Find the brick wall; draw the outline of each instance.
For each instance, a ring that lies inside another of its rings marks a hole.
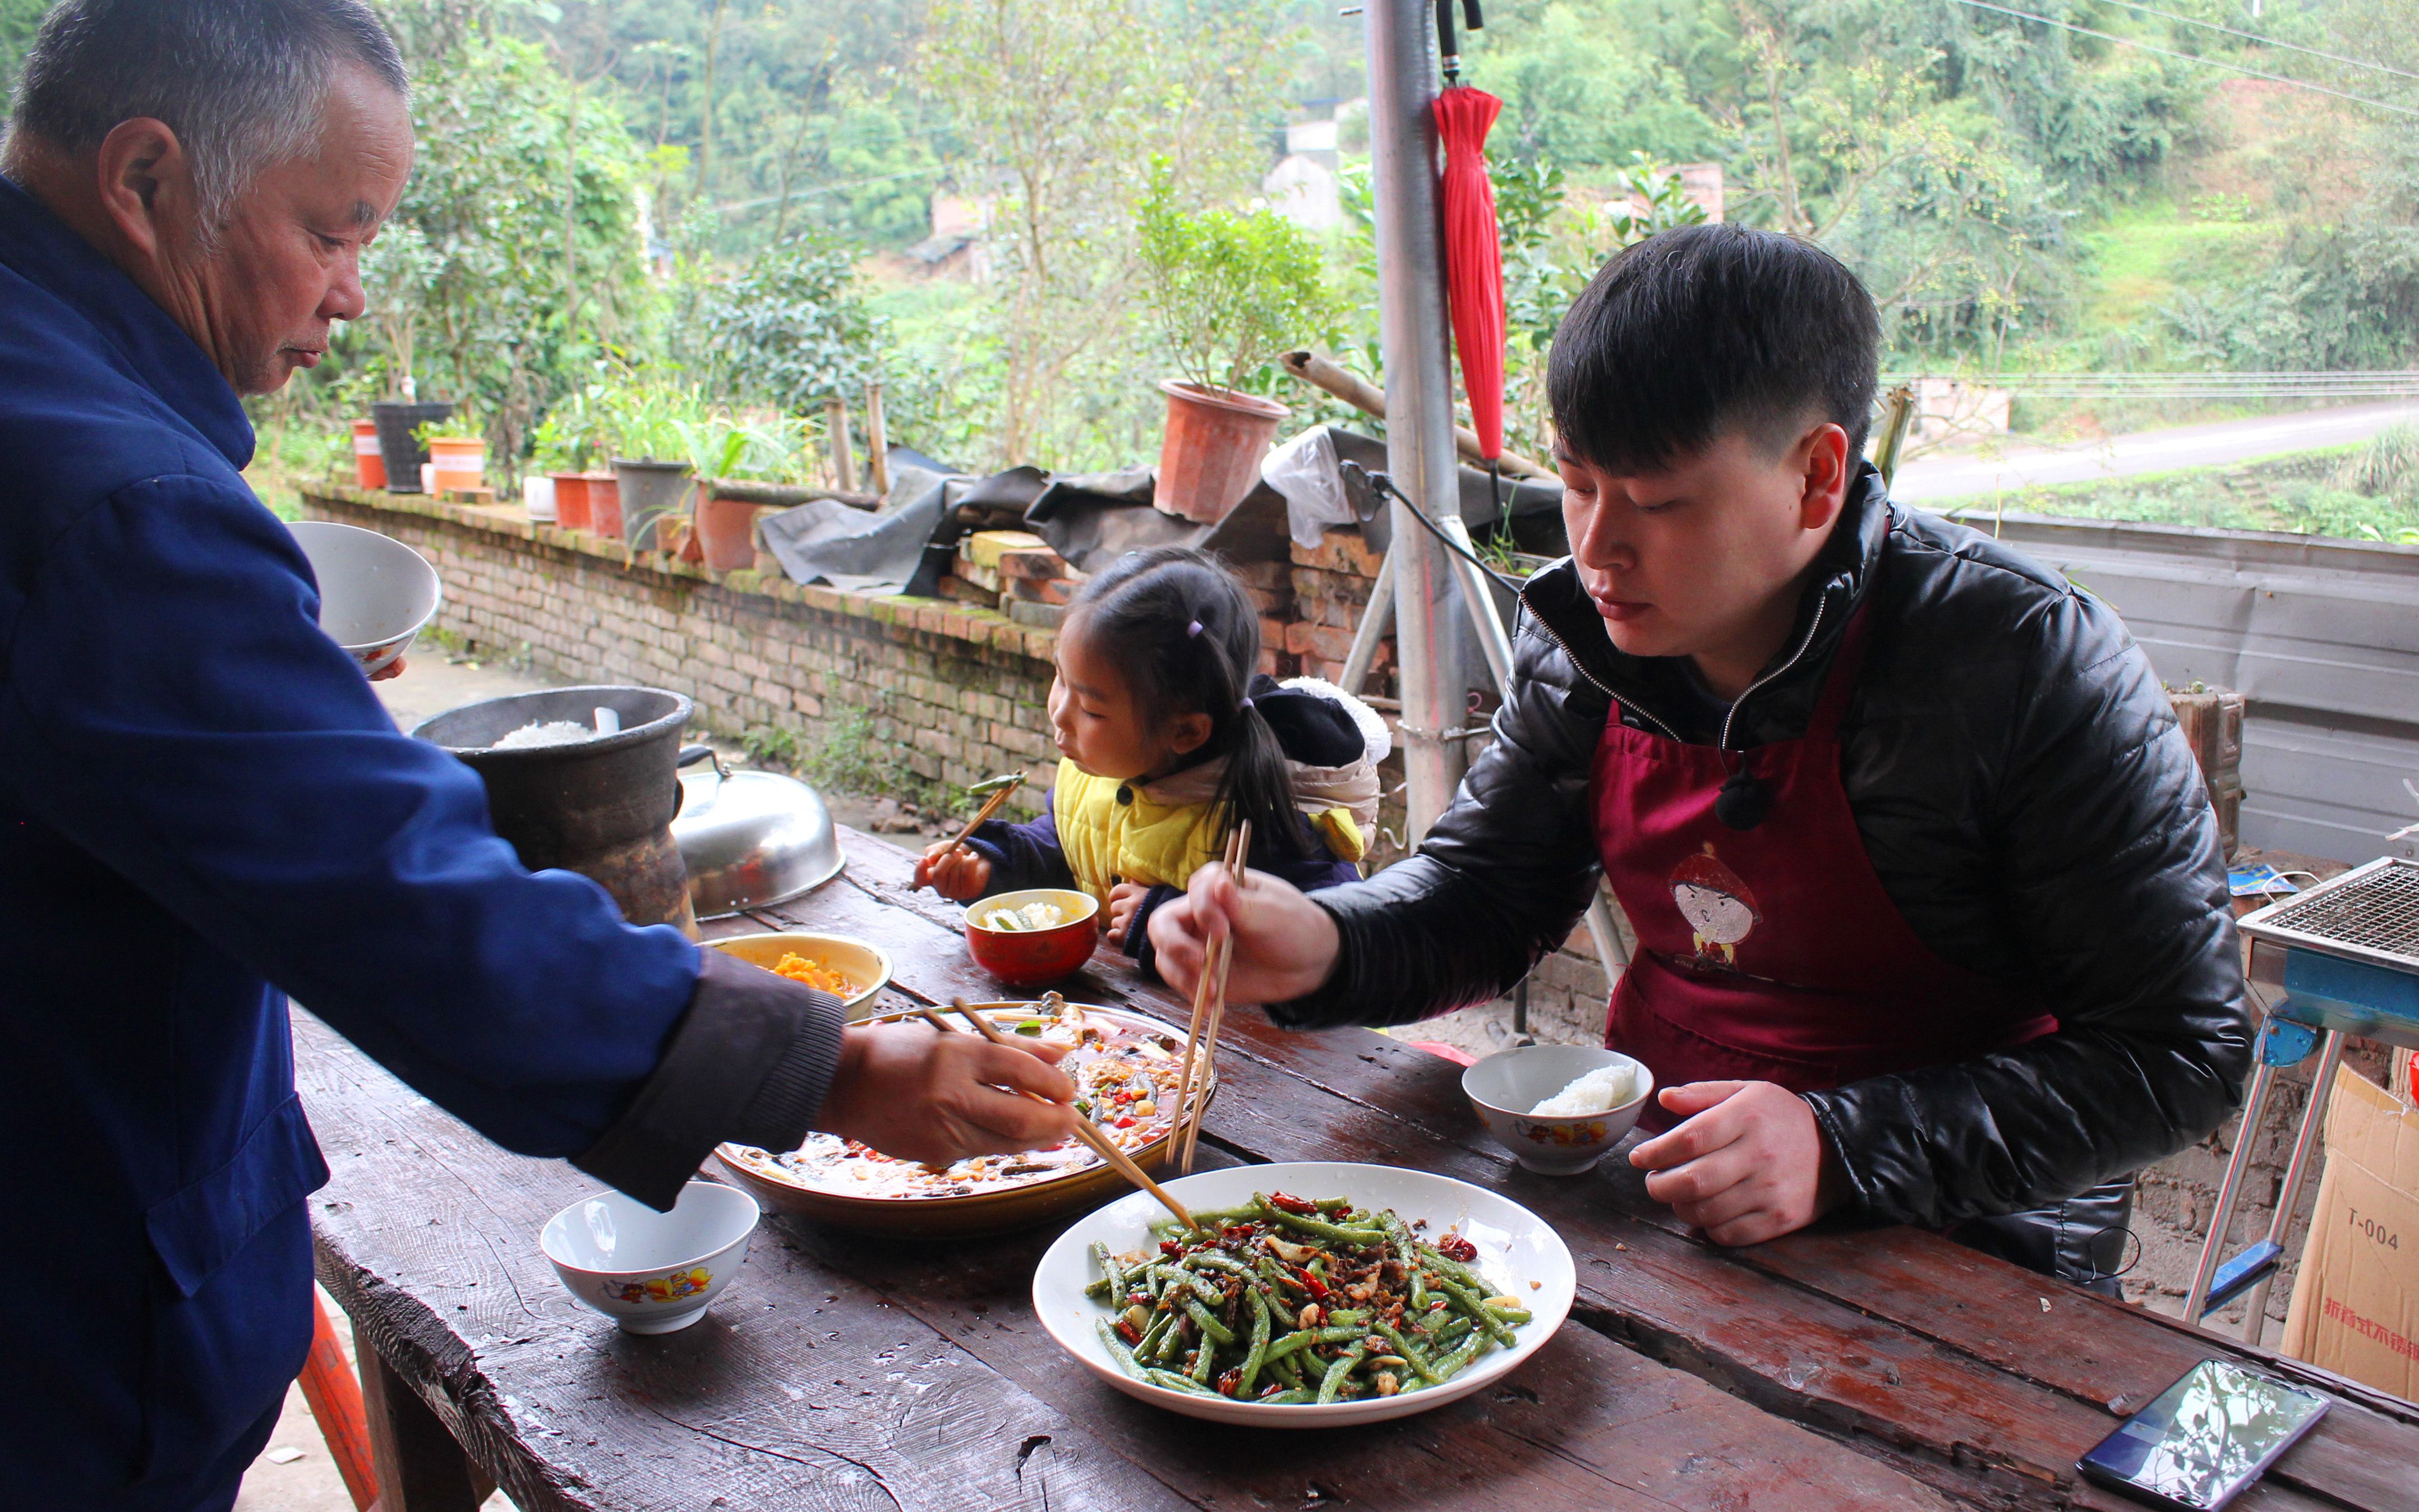
[[[1018,795],[1036,805],[1055,768],[1045,709],[1055,630],[1014,624],[993,610],[807,587],[752,570],[722,574],[651,553],[637,557],[593,534],[530,523],[517,508],[480,507],[320,486],[302,490],[306,515],[377,530],[410,544],[436,564],[448,594],[437,625],[499,656],[521,654],[556,675],[665,687],[697,701],[696,726],[729,737],[772,728],[814,740],[847,709],[864,710],[876,739],[896,748],[901,764],[922,779],[962,785],[1005,770],[1026,769],[1038,779]]]

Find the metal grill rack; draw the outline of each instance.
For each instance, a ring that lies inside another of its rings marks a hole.
[[[2248,1291],[2243,1337],[2257,1343],[2273,1277],[2310,1162],[2347,1035],[2419,1049],[2419,861],[2386,856],[2244,917],[2240,927],[2251,943],[2250,980],[2265,1019],[2245,1109],[2186,1304],[2186,1317],[2194,1321]],[[2277,1070],[2298,1065],[2315,1050],[2320,1058],[2267,1236],[2220,1264],[2218,1257]]]

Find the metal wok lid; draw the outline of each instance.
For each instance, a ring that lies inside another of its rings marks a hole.
[[[838,874],[845,864],[833,822],[821,797],[808,785],[781,775],[751,771],[729,772],[716,764],[680,778],[684,800],[670,828],[687,872],[693,908],[700,918],[721,917],[794,898]]]

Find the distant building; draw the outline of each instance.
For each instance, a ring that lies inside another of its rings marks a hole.
[[[1336,172],[1307,154],[1296,152],[1283,158],[1264,175],[1260,187],[1268,204],[1278,214],[1307,230],[1322,231],[1334,227],[1342,219]]]
[[[1340,168],[1339,123],[1332,117],[1295,123],[1285,128],[1286,155],[1307,158],[1332,174]]]
[[[909,270],[917,276],[986,284],[993,275],[992,259],[984,239],[991,227],[996,208],[996,196],[935,193],[931,200],[931,234],[903,252]]]

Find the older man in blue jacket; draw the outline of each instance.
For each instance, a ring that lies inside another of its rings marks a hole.
[[[328,1177],[293,1090],[285,991],[442,1105],[512,1149],[559,1157],[661,1207],[719,1139],[788,1149],[812,1127],[849,1133],[909,1159],[1033,1147],[1068,1134],[1071,1115],[998,1088],[1072,1097],[1046,1058],[926,1031],[848,1029],[833,998],[696,948],[673,929],[625,926],[600,887],[570,872],[528,873],[490,828],[478,778],[438,749],[399,736],[353,663],[316,627],[317,594],[305,558],[239,477],[254,442],[238,394],[269,392],[324,354],[331,322],[362,314],[358,257],[400,196],[413,151],[401,60],[362,0],[63,0],[25,62],[0,179],[0,1242],[15,1276],[0,1349],[0,1504],[36,1508],[224,1508],[269,1431],[311,1336],[306,1196]]]

